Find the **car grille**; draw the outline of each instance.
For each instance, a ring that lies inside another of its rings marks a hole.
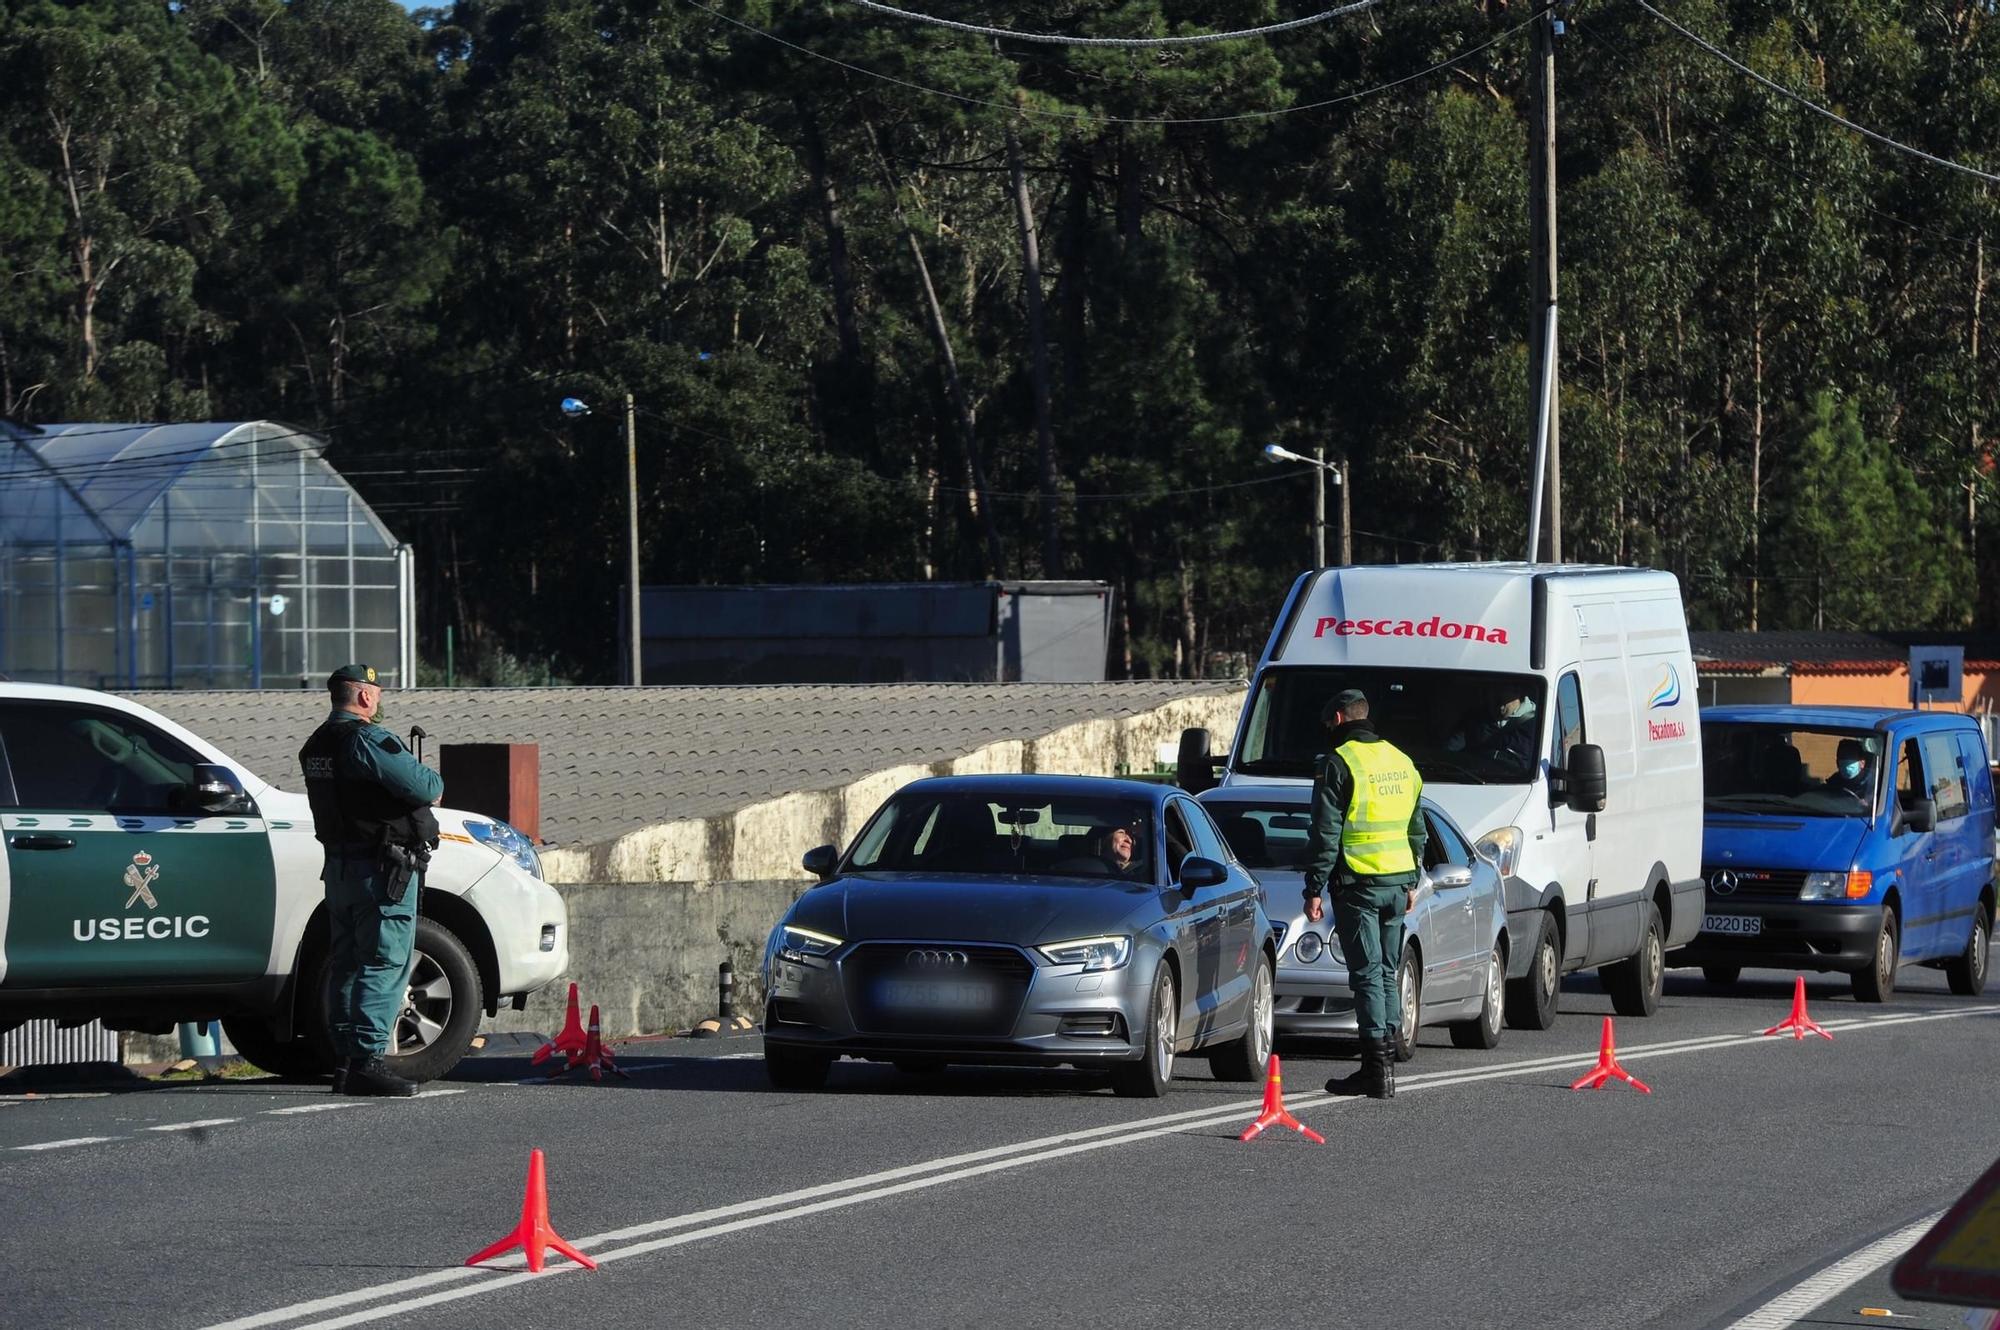
[[[1733,901],[1797,900],[1804,884],[1806,871],[1790,869],[1778,870],[1731,867],[1726,868],[1708,867],[1704,869],[1704,881],[1707,887],[1707,903],[1712,906],[1725,906]],[[1732,873],[1737,881],[1734,890],[1725,892],[1716,889],[1716,878],[1719,873]]]
[[[1036,967],[1020,952],[1008,947],[905,942],[861,944],[841,963],[844,985],[857,1030],[867,1034],[1003,1036],[1013,1032]],[[926,1009],[895,1005],[884,1000],[883,984],[911,980],[990,985],[994,1001],[983,1009],[938,1008]],[[913,952],[962,952],[966,963],[940,969],[916,969],[909,960]]]

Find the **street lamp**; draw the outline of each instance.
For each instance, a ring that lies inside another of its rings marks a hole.
[[[635,686],[643,684],[640,609],[640,560],[636,447],[636,410],[634,396],[628,392],[624,397],[627,451],[628,543],[627,591],[628,665],[629,682]],[[572,420],[590,415],[589,405],[576,397],[564,397],[560,403],[561,413]]]
[[[1351,516],[1346,458],[1336,463],[1327,463],[1323,446],[1316,445],[1311,458],[1273,443],[1265,445],[1261,452],[1270,461],[1299,463],[1317,468],[1314,519],[1314,568],[1325,567],[1326,485],[1329,478],[1341,491],[1340,562],[1343,567],[1352,563]]]

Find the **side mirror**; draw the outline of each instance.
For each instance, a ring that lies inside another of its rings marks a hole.
[[[1473,871],[1470,866],[1456,865],[1445,865],[1430,871],[1429,875],[1431,884],[1434,890],[1441,891],[1466,888],[1471,885],[1473,878]]]
[[[822,845],[807,851],[802,860],[804,869],[822,881],[831,877],[837,865],[839,856],[837,848],[832,845]]]
[[[188,805],[202,813],[219,814],[245,811],[249,802],[247,794],[235,773],[224,765],[203,763],[193,766],[191,783],[186,797]]]
[[[1212,859],[1196,855],[1191,855],[1182,861],[1179,875],[1180,885],[1184,893],[1191,893],[1199,889],[1221,885],[1227,880],[1227,869],[1220,863]]]
[[[1936,825],[1936,802],[1929,799],[1911,799],[1899,803],[1897,833],[1905,830],[1921,833],[1933,832]]]
[[[1585,813],[1600,812],[1605,808],[1608,791],[1608,779],[1604,752],[1600,746],[1592,744],[1579,744],[1570,749],[1564,773],[1567,801],[1572,810]]]
[[[1189,794],[1198,794],[1215,786],[1215,760],[1210,754],[1211,740],[1210,730],[1194,726],[1183,730],[1180,737],[1176,766],[1176,783]]]

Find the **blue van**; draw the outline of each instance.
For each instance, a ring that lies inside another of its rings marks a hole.
[[[1701,931],[1670,963],[1700,966],[1711,984],[1729,985],[1749,966],[1850,973],[1857,1000],[1880,1003],[1893,991],[1899,966],[1919,962],[1944,970],[1954,993],[1973,995],[1984,990],[1995,907],[1995,795],[1983,734],[1974,720],[1964,715],[1850,707],[1721,706],[1701,712],[1705,808],[1703,870],[1708,892]]]

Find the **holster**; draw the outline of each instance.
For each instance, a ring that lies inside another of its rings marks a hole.
[[[414,854],[406,847],[390,843],[382,847],[384,865],[387,875],[386,895],[390,903],[400,903],[407,893],[410,882],[417,873],[420,867]]]

